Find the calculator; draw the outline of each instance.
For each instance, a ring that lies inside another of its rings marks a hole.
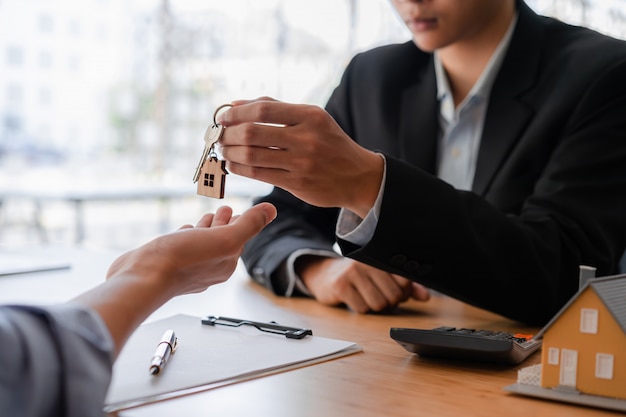
[[[462,328],[444,326],[429,330],[412,328],[390,328],[390,337],[408,351],[426,357],[437,357],[507,364],[519,364],[540,348],[541,340],[534,339],[532,335],[507,333],[509,332]]]

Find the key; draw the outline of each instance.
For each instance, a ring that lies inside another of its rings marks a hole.
[[[203,152],[200,160],[194,174],[193,181],[195,183],[197,182],[199,177],[202,166],[211,153],[214,149],[214,146],[220,138],[222,134],[224,129],[222,124],[216,123],[212,123],[207,130],[204,137],[205,144]]]

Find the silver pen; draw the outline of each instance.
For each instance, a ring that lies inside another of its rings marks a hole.
[[[166,330],[161,339],[151,360],[150,369],[149,367],[150,374],[155,375],[162,371],[166,364],[171,354],[176,350],[177,346],[177,338],[173,330]]]

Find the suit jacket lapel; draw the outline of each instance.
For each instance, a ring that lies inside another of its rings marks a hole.
[[[436,96],[436,86],[434,66],[431,61],[426,67],[418,82],[409,87],[403,92],[400,113],[400,157],[411,164],[419,167],[429,173],[435,174],[436,169],[438,127],[438,104]]]
[[[524,129],[535,110],[522,101],[522,94],[534,84],[540,64],[539,60],[541,52],[540,48],[543,29],[537,15],[522,2],[518,2],[519,18],[509,48],[499,74],[494,83],[487,111],[483,133],[480,145],[473,185],[473,191],[482,196],[488,189],[494,176],[522,134]]]

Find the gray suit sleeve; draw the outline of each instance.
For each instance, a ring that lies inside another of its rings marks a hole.
[[[103,416],[103,404],[111,378],[113,359],[113,343],[107,328],[96,313],[76,306],[62,305],[51,307],[19,306],[0,306],[0,339],[2,343],[0,362],[0,416],[38,416],[43,415],[72,417]]]

